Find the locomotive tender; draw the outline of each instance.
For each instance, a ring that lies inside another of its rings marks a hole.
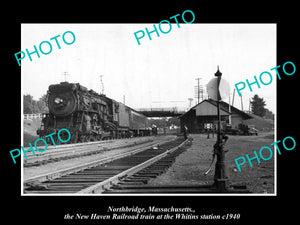
[[[50,85],[47,93],[49,113],[47,113],[45,118],[43,118],[41,127],[36,133],[42,138],[44,138],[51,133],[56,132],[62,128],[67,128],[71,133],[71,143],[94,141],[100,140],[150,135],[151,131],[148,125],[148,118],[133,109],[102,94],[99,94],[92,90],[89,90],[78,83],[62,82],[59,84]]]

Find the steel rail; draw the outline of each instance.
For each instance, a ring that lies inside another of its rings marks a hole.
[[[61,152],[74,150],[72,149],[76,148],[80,149],[81,148],[93,147],[96,145],[100,147],[105,147],[110,144],[115,145],[125,144],[129,143],[134,142],[139,139],[141,139],[142,138],[141,137],[137,138],[127,139],[118,139],[112,140],[98,141],[81,143],[69,144],[58,145],[54,146],[50,145],[44,152],[36,152],[36,155],[31,154],[27,156],[29,157],[27,158],[36,157],[47,154]],[[145,137],[144,139],[143,137],[142,139],[151,140],[151,138],[149,137]],[[125,143],[122,143],[122,141],[125,141]],[[43,146],[44,148],[44,145],[40,145]]]
[[[126,177],[126,176],[130,176],[142,170],[147,167],[156,162],[162,158],[178,149],[188,142],[188,140],[184,140],[181,144],[168,150],[146,161],[120,173],[108,179],[103,181],[77,192],[77,194],[94,194],[101,193],[105,191],[110,187],[116,183],[120,181],[120,179]]]
[[[43,182],[55,179],[56,178],[66,175],[74,173],[90,168],[106,163],[131,155],[144,151],[150,148],[156,147],[159,145],[169,142],[171,140],[166,140],[164,141],[151,144],[153,145],[148,145],[141,148],[141,146],[138,146],[129,151],[106,157],[99,160],[97,160],[77,166],[75,166],[65,169],[36,176],[28,178],[23,180],[23,184],[24,186],[35,182]]]
[[[109,145],[108,144],[104,145],[97,143],[91,143],[90,142],[88,146],[77,145],[67,146],[67,148],[59,148],[59,150],[52,151],[54,152],[48,151],[47,153],[41,154],[43,153],[38,154],[35,156],[31,155],[31,156],[24,160],[24,165],[27,166],[33,163],[36,163],[53,159],[65,157],[70,156],[70,155],[76,157],[76,156],[80,156],[83,154],[88,153],[92,154],[97,152],[102,151],[112,150],[120,148],[127,148],[136,145],[141,145],[149,142],[153,142],[153,139],[146,139],[144,140],[135,140],[123,143],[117,143]]]

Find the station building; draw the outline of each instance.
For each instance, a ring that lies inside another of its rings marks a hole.
[[[204,132],[208,124],[213,125],[217,125],[218,118],[217,117],[217,102],[211,99],[206,99],[193,107],[188,111],[179,117],[181,125],[181,130],[183,130],[183,126],[186,125],[190,133],[195,133]],[[244,121],[253,118],[250,115],[232,106],[225,102],[221,101],[220,102],[221,128],[223,128],[226,124],[231,124],[231,128],[238,128],[238,125]]]

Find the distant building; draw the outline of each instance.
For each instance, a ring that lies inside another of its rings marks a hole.
[[[197,133],[205,131],[207,124],[215,124],[216,126],[218,120],[217,115],[217,102],[211,99],[206,99],[201,102],[193,107],[188,111],[184,114],[180,116],[181,130],[185,124],[188,128],[188,132],[193,133]],[[231,113],[229,111],[229,104],[225,102],[221,101],[220,104],[221,126],[224,126],[224,124],[229,124],[229,115],[231,114],[231,124],[232,128],[238,128],[238,125],[245,120],[253,118],[246,113],[232,106],[230,106]]]

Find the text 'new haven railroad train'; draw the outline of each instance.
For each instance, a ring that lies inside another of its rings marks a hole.
[[[102,94],[99,94],[92,90],[89,90],[78,83],[62,82],[59,84],[50,85],[47,93],[49,113],[47,113],[45,118],[43,118],[41,127],[36,133],[42,138],[63,128],[67,128],[71,133],[71,143],[84,142],[138,136],[145,136],[151,134],[151,129],[148,125],[149,121],[146,117],[129,107],[121,103],[109,98]]]

